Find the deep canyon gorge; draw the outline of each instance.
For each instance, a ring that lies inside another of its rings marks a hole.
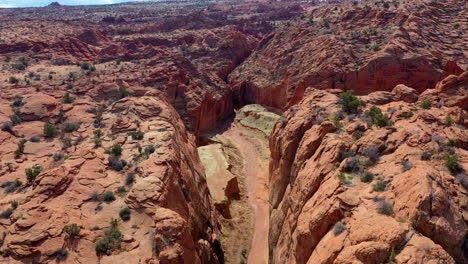
[[[468,2],[455,0],[348,1],[344,0],[310,1],[187,1],[86,6],[64,6],[57,2],[42,8],[0,9],[0,263],[197,263],[402,264],[468,264],[468,56]]]

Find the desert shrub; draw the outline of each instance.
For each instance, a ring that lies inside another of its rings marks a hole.
[[[10,121],[13,122],[11,123],[15,125],[21,123],[21,118],[16,114],[12,114],[14,115],[10,115]]]
[[[32,184],[35,180],[36,178],[40,173],[42,169],[41,170],[41,166],[40,168],[37,164],[30,168],[26,168],[25,171],[26,176],[28,184]]]
[[[63,132],[67,133],[71,133],[79,129],[80,128],[80,124],[79,123],[71,122],[66,122],[68,123],[64,123],[61,128]]]
[[[414,116],[414,113],[412,111],[408,111],[410,112],[407,112],[405,117],[408,118],[410,118]]]
[[[59,161],[63,159],[64,158],[64,154],[59,152],[60,153],[55,153],[53,156],[53,160],[55,161]]]
[[[17,148],[15,152],[15,157],[17,158],[21,157],[24,153],[25,143],[28,142],[24,139],[20,140],[17,144]]]
[[[49,123],[45,123],[44,126],[44,136],[48,138],[52,138],[56,136],[58,133],[57,128],[53,125]]]
[[[447,146],[451,147],[455,147],[456,145],[456,140],[452,139],[449,139],[446,144]]]
[[[360,171],[361,167],[360,168],[359,158],[355,156],[351,157],[346,160],[343,168],[345,172],[352,173],[354,173]]]
[[[343,111],[348,114],[355,114],[359,112],[359,107],[361,106],[361,102],[358,98],[353,95],[353,90],[349,90],[339,95],[339,103],[341,106]]]
[[[343,125],[339,118],[336,116],[335,115],[332,119],[333,122],[335,126],[339,129],[343,127]]]
[[[40,138],[36,136],[32,136],[29,140],[31,142],[35,143],[40,142]]]
[[[450,115],[446,115],[444,125],[445,123],[445,126],[449,127],[453,125],[454,121],[451,117]]]
[[[90,68],[90,64],[85,62],[86,63],[82,63],[80,66],[81,69],[84,70],[89,70]]]
[[[363,135],[363,132],[361,131],[357,131],[353,134],[353,138],[356,140],[360,139]]]
[[[130,209],[126,207],[126,208],[121,209],[119,213],[119,215],[123,221],[126,221],[130,220],[131,216],[131,211]]]
[[[13,124],[11,122],[5,121],[7,122],[3,122],[2,125],[2,131],[9,132],[9,133],[13,133]]]
[[[118,220],[112,218],[111,223],[111,227],[105,231],[105,236],[97,241],[95,249],[97,254],[105,254],[110,255],[112,250],[113,249],[119,246],[120,243],[122,238],[122,234],[121,233],[118,229]]]
[[[118,98],[120,99],[124,98],[128,96],[128,92],[126,87],[122,86],[120,86],[119,89],[118,94]]]
[[[124,186],[119,186],[116,191],[118,193],[125,193],[127,191]]]
[[[1,188],[5,188],[5,193],[11,193],[16,191],[22,184],[22,183],[19,179],[15,179],[15,181],[9,181],[5,182],[0,185]]]
[[[79,235],[81,230],[79,226],[75,223],[67,225],[64,227],[64,231],[68,234],[68,237],[72,239],[78,236]]]
[[[94,138],[94,147],[97,148],[101,147],[102,145],[102,139],[98,138]]]
[[[144,150],[144,153],[148,156],[153,153],[154,153],[156,149],[155,150],[155,146],[151,145],[147,146],[146,146]]]
[[[388,261],[389,263],[393,263],[395,260],[396,256],[396,252],[394,247],[392,247],[390,253]]]
[[[426,99],[421,102],[421,107],[422,109],[426,109],[426,110],[431,108],[432,106],[432,104],[430,100],[428,99]]]
[[[394,205],[385,199],[382,199],[378,201],[377,206],[377,212],[380,214],[382,214],[390,216],[394,215],[393,206]]]
[[[377,161],[380,155],[378,148],[376,146],[372,145],[367,147],[362,150],[362,154],[370,160],[374,162]]]
[[[407,171],[413,168],[413,164],[409,161],[407,160],[403,160],[401,161],[402,167],[403,172]]]
[[[15,107],[19,107],[23,105],[23,100],[22,96],[18,95],[16,95],[12,104]]]
[[[132,138],[132,139],[137,140],[142,140],[144,137],[144,133],[141,131],[133,131],[135,132],[130,132],[130,134]]]
[[[373,190],[377,192],[382,192],[386,190],[387,186],[387,184],[381,179],[379,179],[373,186]]]
[[[120,156],[122,153],[122,146],[119,144],[114,144],[111,150],[112,154],[114,154],[116,156]]]
[[[103,131],[102,133],[101,129],[97,129],[93,131],[93,135],[94,133],[95,137],[99,137],[98,138],[102,136],[103,135]]]
[[[420,158],[421,156],[421,160],[430,160],[431,156],[432,155],[428,152],[424,151],[423,153],[422,151]]]
[[[346,230],[346,226],[345,225],[341,223],[337,223],[337,225],[336,223],[333,229],[334,235],[336,236],[340,234],[344,231]]]
[[[13,209],[11,208],[7,208],[6,210],[0,213],[0,218],[9,219],[13,212]]]
[[[65,96],[64,94],[63,103],[66,104],[70,104],[74,102],[75,98],[71,96],[69,92],[66,92]]]
[[[135,176],[135,173],[131,172],[129,172],[126,177],[126,185],[130,185],[133,184]]]
[[[389,119],[387,115],[382,113],[381,109],[377,107],[373,106],[372,106],[369,111],[368,114],[370,117],[372,121],[372,124],[378,126],[378,127],[382,127],[392,125],[392,123]]]
[[[11,208],[14,210],[17,209],[18,205],[19,207],[19,202],[15,200],[16,201],[11,201],[10,204],[11,204]]]
[[[383,5],[384,8],[388,9],[390,6],[388,2],[384,2]]]
[[[375,51],[379,50],[380,46],[381,45],[377,43],[373,43],[369,48],[370,50]]]
[[[116,171],[121,171],[127,164],[128,163],[124,160],[120,160],[118,157],[114,156],[110,156],[108,159],[109,164],[112,169]]]
[[[114,193],[111,191],[107,191],[109,192],[105,192],[103,195],[103,200],[108,203],[109,203],[116,200]]]
[[[13,76],[12,76],[10,77],[9,77],[8,81],[10,84],[14,84],[19,83],[20,80],[17,78]]]
[[[364,183],[372,182],[373,178],[374,178],[374,174],[368,171],[364,172],[366,173],[361,174],[360,178],[361,182],[366,182]]]
[[[461,171],[462,169],[462,168],[459,163],[459,159],[458,155],[454,154],[453,155],[447,154],[444,157],[445,161],[445,165],[451,174],[455,174]]]
[[[67,259],[68,255],[68,251],[66,249],[60,248],[55,251],[55,255],[57,262],[65,261]]]
[[[181,50],[183,56],[186,57],[190,55],[190,52],[188,47],[186,46],[180,46],[180,50]]]

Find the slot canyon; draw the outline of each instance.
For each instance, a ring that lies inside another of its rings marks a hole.
[[[0,8],[0,263],[242,264],[392,264],[468,264],[468,51],[468,2],[459,0],[433,0],[224,1],[148,1],[98,5],[69,5],[57,1],[41,7]]]

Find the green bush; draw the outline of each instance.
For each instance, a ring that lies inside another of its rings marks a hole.
[[[75,98],[71,96],[69,92],[66,92],[65,96],[64,94],[63,103],[66,104],[70,104],[74,102]]]
[[[52,138],[56,136],[58,133],[57,128],[53,125],[49,123],[45,123],[44,126],[44,136],[48,138]]]
[[[17,150],[15,152],[15,157],[17,158],[21,157],[24,153],[25,143],[28,142],[24,139],[20,140],[17,144]]]
[[[384,199],[379,201],[378,202],[377,207],[377,211],[378,213],[390,216],[393,216],[394,214],[393,208],[393,204],[388,201]]]
[[[338,224],[335,224],[333,231],[335,236],[339,235],[340,234],[344,231],[346,230],[346,226],[345,225],[341,223],[336,223]]]
[[[19,83],[19,79],[13,76],[12,76],[10,77],[9,78],[9,83],[14,84]]]
[[[72,239],[76,237],[80,234],[81,229],[80,228],[77,224],[73,223],[75,224],[70,224],[65,226],[64,229],[64,230],[68,235],[68,237]]]
[[[102,145],[102,139],[98,138],[95,138],[94,141],[94,147],[97,148],[101,147]]]
[[[128,96],[127,88],[123,86],[121,86],[120,88],[119,86],[118,98],[120,99],[124,98]]]
[[[431,156],[431,155],[430,153],[425,151],[426,152],[422,152],[421,155],[421,160],[430,160]]]
[[[454,147],[456,146],[456,140],[452,139],[449,139],[446,144],[447,146]]]
[[[105,192],[103,195],[103,200],[108,203],[109,203],[116,200],[114,193],[111,191],[107,191],[109,192]]]
[[[343,111],[349,114],[357,114],[359,111],[359,107],[361,106],[361,102],[358,98],[353,95],[354,94],[352,90],[347,90],[349,91],[344,92],[339,95],[339,103],[341,106]]]
[[[67,133],[71,133],[79,129],[80,128],[80,124],[79,123],[71,122],[66,122],[68,123],[64,123],[61,128],[63,132]]]
[[[380,179],[376,182],[377,183],[373,185],[373,190],[377,192],[382,192],[386,190],[387,186],[387,184],[381,179]]]
[[[120,156],[122,153],[122,148],[120,144],[114,144],[111,150],[112,154],[114,154],[116,156]]]
[[[65,261],[67,259],[68,255],[68,251],[66,249],[60,248],[55,251],[55,255],[57,262]]]
[[[372,120],[372,124],[378,126],[378,127],[382,127],[392,125],[392,121],[390,121],[387,115],[382,113],[381,109],[375,106],[372,106],[369,111],[368,113]]]
[[[118,228],[118,220],[116,219],[112,219],[111,222],[111,227],[105,231],[105,236],[97,241],[95,249],[97,254],[105,254],[110,255],[112,250],[113,249],[119,247],[122,237],[122,235]]]
[[[21,121],[20,117],[16,114],[14,114],[10,116],[10,119],[12,123],[13,124],[15,125],[20,123]]]
[[[428,99],[426,99],[422,101],[421,106],[422,109],[426,109],[426,110],[431,108],[432,106],[432,104],[430,100]]]
[[[131,210],[128,208],[124,208],[120,210],[119,215],[123,221],[127,221],[130,220],[131,216]]]
[[[450,115],[446,115],[445,120],[445,125],[448,127],[452,126],[454,122],[454,121],[451,117]]]
[[[144,137],[144,133],[141,131],[133,131],[135,132],[130,132],[130,134],[132,138],[132,139],[137,140],[142,140]]]
[[[445,161],[445,165],[451,174],[455,174],[461,171],[462,169],[462,168],[459,163],[459,160],[458,155],[454,154],[453,155],[447,154],[444,157]]]
[[[365,172],[365,173],[360,176],[361,183],[362,182],[366,182],[364,183],[372,182],[373,178],[374,178],[374,174],[368,171]]]
[[[35,180],[38,175],[39,175],[41,171],[41,167],[37,166],[39,165],[34,165],[34,166],[30,168],[26,168],[25,171],[26,176],[28,184],[32,184]]]

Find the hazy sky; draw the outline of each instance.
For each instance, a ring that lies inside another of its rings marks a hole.
[[[46,6],[52,2],[56,1],[64,5],[88,5],[107,4],[120,3],[124,2],[137,1],[145,1],[143,0],[0,0],[0,8],[23,7],[35,7]]]

